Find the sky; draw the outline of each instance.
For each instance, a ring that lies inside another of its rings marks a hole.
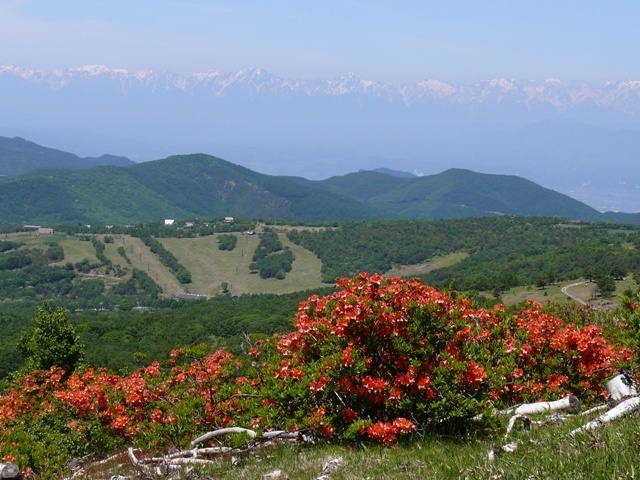
[[[605,2],[598,0],[527,1],[511,0],[415,0],[397,1],[365,0],[218,0],[0,0],[0,64],[43,70],[63,69],[96,64],[133,71],[151,69],[186,74],[210,71],[230,72],[252,67],[261,67],[278,76],[306,79],[331,78],[351,72],[368,79],[397,85],[413,83],[430,78],[463,83],[498,77],[528,79],[554,78],[595,82],[640,78],[640,29],[636,23],[640,17],[640,3],[636,0]]]

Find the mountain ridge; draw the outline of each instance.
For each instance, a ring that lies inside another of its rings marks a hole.
[[[579,220],[608,220],[622,222],[640,222],[640,214],[602,214],[586,204],[517,176],[478,173],[467,169],[452,168],[435,175],[405,177],[377,171],[363,171],[321,180],[308,180],[301,177],[267,175],[204,153],[172,156],[159,160],[123,166],[96,166],[90,169],[58,169],[34,170],[21,175],[0,177],[0,223],[5,226],[33,223],[62,224],[66,223],[123,224],[159,221],[165,218],[211,218],[227,216],[314,221],[352,221],[397,218],[428,219],[507,215],[531,215],[556,216]]]
[[[236,88],[248,88],[257,93],[300,94],[305,96],[320,95],[342,96],[355,94],[383,98],[390,102],[399,102],[408,105],[426,100],[441,101],[454,105],[501,103],[509,101],[521,104],[530,109],[538,105],[548,105],[560,111],[568,108],[585,105],[615,109],[628,114],[640,112],[640,80],[613,80],[596,84],[578,81],[563,81],[553,78],[534,80],[521,80],[506,78],[497,78],[467,83],[450,82],[437,79],[427,79],[409,84],[395,85],[362,78],[352,73],[331,78],[311,80],[276,76],[261,68],[253,67],[232,72],[207,71],[187,75],[167,71],[141,70],[133,72],[123,69],[111,69],[102,65],[90,65],[53,71],[26,69],[18,66],[0,65],[0,78],[9,75],[31,83],[47,85],[54,92],[85,81],[110,80],[123,94],[139,86],[150,89],[156,94],[173,90],[192,94],[202,90],[217,96],[224,96]]]
[[[59,168],[80,169],[103,165],[125,166],[136,163],[124,157],[106,154],[98,157],[88,157],[82,158],[74,154],[56,149],[45,147],[19,137],[8,138],[0,136],[0,175],[17,175],[40,169]]]

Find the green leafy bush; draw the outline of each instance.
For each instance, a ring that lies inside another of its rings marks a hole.
[[[218,249],[225,251],[230,251],[234,250],[237,244],[238,239],[237,235],[226,234],[222,234],[217,237],[218,245]]]

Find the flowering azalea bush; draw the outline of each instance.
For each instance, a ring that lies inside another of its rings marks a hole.
[[[0,398],[0,456],[43,472],[60,467],[71,457],[133,445],[141,448],[186,447],[197,435],[216,428],[238,426],[261,430],[276,429],[309,430],[329,439],[394,443],[403,435],[433,427],[457,428],[483,412],[524,401],[551,400],[573,393],[585,402],[602,396],[604,380],[632,360],[632,351],[608,341],[600,327],[589,324],[578,326],[544,310],[539,304],[529,303],[520,313],[507,313],[502,305],[479,309],[472,301],[454,292],[442,292],[416,281],[362,274],[354,279],[339,279],[337,291],[325,297],[313,296],[299,305],[293,332],[257,341],[242,358],[223,350],[193,358],[190,351],[174,350],[166,363],[157,362],[129,375],[116,375],[101,369],[86,368],[72,373],[57,367],[20,376]]]
[[[511,405],[517,402],[556,398],[573,393],[588,401],[604,393],[602,381],[631,359],[631,351],[608,344],[598,326],[579,328],[543,311],[540,305],[531,302],[520,314],[508,315],[501,304],[491,309],[475,308],[469,299],[460,297],[454,292],[442,292],[416,281],[362,274],[358,278],[338,280],[339,291],[327,297],[313,296],[301,304],[296,319],[296,330],[277,339],[277,354],[259,364],[261,371],[270,371],[269,377],[278,380],[267,391],[286,416],[327,436],[360,437],[391,443],[400,435],[430,425],[445,426],[459,424],[491,407]]]

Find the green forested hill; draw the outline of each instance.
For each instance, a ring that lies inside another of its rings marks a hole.
[[[462,169],[451,169],[436,175],[412,178],[399,178],[373,172],[361,172],[324,181],[336,191],[351,192],[357,198],[391,213],[397,218],[456,218],[501,215],[538,215],[558,216],[575,219],[595,218],[599,215],[596,210],[583,203],[519,177],[514,176],[482,174]]]
[[[102,165],[126,166],[135,163],[126,158],[106,154],[96,158],[81,158],[74,154],[41,146],[37,144],[18,137],[11,138],[5,137],[0,137],[0,175],[18,175],[35,170],[56,168],[71,169],[84,169]]]
[[[211,218],[225,216],[332,222],[398,218],[427,219],[517,215],[555,216],[583,220],[612,220],[618,222],[640,222],[640,215],[602,214],[582,203],[519,177],[482,174],[460,169],[452,169],[433,176],[405,178],[369,171],[354,173],[321,181],[312,181],[301,178],[264,175],[209,155],[195,154],[175,156],[125,167],[104,166],[85,170],[39,170],[19,176],[0,177],[0,226],[12,226],[29,223],[46,224],[127,224],[157,221],[167,218]]]
[[[218,217],[223,216],[248,217],[304,218],[312,220],[345,220],[382,218],[385,214],[341,194],[328,195],[322,189],[314,188],[312,181],[285,177],[269,177],[208,155],[185,155],[123,168],[111,167],[97,167],[90,170],[52,170],[33,172],[17,177],[0,178],[0,225],[89,223],[94,224],[125,224],[159,220],[166,218]]]

